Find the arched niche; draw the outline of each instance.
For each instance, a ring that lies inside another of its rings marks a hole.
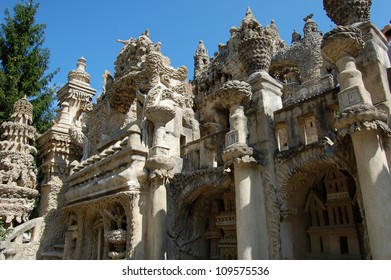
[[[353,177],[346,170],[340,169],[334,164],[318,161],[312,161],[302,166],[288,180],[285,187],[290,196],[284,198],[284,207],[289,210],[289,215],[285,215],[282,225],[283,252],[285,252],[285,258],[302,259],[360,259],[365,258],[364,230],[359,207],[357,186]]]

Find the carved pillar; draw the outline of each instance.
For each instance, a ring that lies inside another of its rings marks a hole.
[[[165,126],[169,121],[173,119],[175,115],[175,111],[170,103],[164,102],[163,101],[156,105],[149,107],[146,111],[146,118],[154,123],[153,146],[150,148],[146,166],[150,173],[151,184],[150,193],[151,193],[150,200],[150,209],[148,237],[149,241],[149,259],[166,259],[166,232],[167,200],[166,185],[165,187],[166,178],[170,176],[170,170],[172,170],[175,164],[174,160],[169,155],[169,147],[166,146],[165,139],[166,129],[165,131]]]
[[[274,160],[274,155],[278,148],[275,133],[275,128],[273,120],[275,111],[282,108],[281,92],[282,86],[278,81],[274,79],[265,71],[255,73],[248,78],[247,82],[251,85],[253,94],[252,99],[252,103],[256,111],[256,130],[251,131],[249,143],[257,143],[258,151],[262,151],[262,168],[260,168],[262,183],[262,194],[264,198],[262,204],[266,211],[266,218],[265,225],[268,229],[263,242],[267,242],[268,246],[268,259],[281,259],[280,214],[279,203],[276,192],[276,178]]]
[[[341,112],[340,116],[336,121],[336,127],[341,135],[351,134],[354,149],[359,180],[363,201],[368,235],[373,259],[391,259],[391,224],[386,222],[391,219],[391,205],[389,201],[391,194],[391,178],[383,143],[382,129],[389,132],[387,122],[387,115],[377,109],[373,105],[369,94],[364,87],[361,75],[356,69],[354,56],[358,54],[362,46],[361,32],[353,27],[337,27],[325,35],[322,50],[323,57],[338,66],[340,73],[338,77],[341,89],[339,99]]]
[[[252,156],[253,149],[247,145],[247,139],[248,134],[247,123],[247,118],[244,113],[244,104],[248,103],[251,98],[251,86],[245,82],[233,81],[229,81],[222,86],[215,94],[219,101],[218,104],[224,108],[229,108],[230,112],[230,131],[226,134],[225,149],[223,155],[223,159],[226,166],[233,166],[235,182],[236,220],[237,241],[238,259],[268,259],[268,249],[267,234],[266,218],[264,204],[263,191],[259,168]]]

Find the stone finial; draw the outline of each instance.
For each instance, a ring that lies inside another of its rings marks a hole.
[[[195,53],[194,57],[199,56],[208,56],[208,54],[203,41],[201,40],[200,40]]]
[[[318,32],[318,26],[316,22],[311,18],[313,18],[313,14],[310,14],[303,19],[305,22],[303,30],[304,34],[305,37],[312,33]]]
[[[257,21],[252,13],[251,9],[248,8],[246,15],[241,24],[238,30],[238,35],[241,41],[239,51],[239,56],[242,61],[247,69],[248,74],[254,73],[258,71],[267,71],[270,65],[272,53],[273,45],[273,38],[271,30],[270,32],[271,27],[262,28],[262,25]]]
[[[328,0],[323,0],[324,10],[327,12],[327,16],[337,25],[350,25],[354,23],[361,22],[366,22],[370,21],[370,9],[372,4],[372,0],[346,0],[342,1]]]
[[[77,62],[77,66],[76,70],[73,70],[69,72],[68,76],[68,80],[71,81],[77,80],[88,84],[90,83],[90,75],[85,71],[86,65],[86,60],[84,57],[80,57]]]
[[[82,71],[85,72],[86,64],[86,59],[84,57],[80,57],[77,62],[77,69],[78,71]]]
[[[33,111],[33,105],[28,101],[26,95],[25,97],[15,102],[13,109],[13,114],[10,116],[14,118],[14,122],[22,124],[30,125],[32,123]]]
[[[239,29],[241,39],[244,39],[252,37],[259,35],[261,35],[262,31],[262,25],[257,21],[252,12],[250,8],[248,6],[245,17],[242,21],[240,26]]]

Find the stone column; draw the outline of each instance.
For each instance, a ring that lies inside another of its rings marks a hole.
[[[164,177],[156,176],[151,183],[151,216],[150,243],[150,259],[158,260],[165,259],[166,247],[166,227],[167,205],[167,201],[166,188],[164,182]]]
[[[277,197],[277,191],[275,188],[277,184],[274,161],[274,155],[278,148],[275,133],[275,126],[273,120],[275,111],[282,108],[281,91],[282,85],[270,76],[267,71],[258,71],[249,76],[247,82],[251,85],[253,94],[252,99],[252,103],[256,111],[256,124],[249,129],[252,129],[249,141],[251,143],[257,143],[257,147],[258,151],[262,151],[262,166],[261,170],[262,186],[264,197],[263,206],[267,214],[266,215],[265,228],[267,225],[268,231],[264,241],[268,243],[268,259],[281,259],[281,235],[288,235],[291,233],[283,233],[280,228],[280,204]],[[286,243],[283,245],[289,245],[292,243]],[[288,228],[286,226],[283,230]],[[290,248],[287,250],[294,250]]]
[[[391,259],[391,224],[387,221],[391,221],[391,207],[390,203],[391,195],[391,178],[386,156],[383,147],[383,141],[379,130],[363,128],[360,132],[351,133],[355,154],[360,185],[365,211],[366,222],[371,250],[373,259]]]
[[[265,207],[265,200],[259,166],[254,162],[247,162],[244,160],[239,160],[234,163],[235,190],[236,202],[236,221],[237,235],[238,259],[244,260],[265,259],[269,259],[268,248],[268,237]]]
[[[247,118],[244,113],[244,104],[250,101],[251,95],[251,86],[245,82],[233,81],[228,81],[216,94],[220,105],[230,110],[230,130],[226,135],[225,148],[223,158],[226,166],[233,166],[235,184],[236,216],[237,245],[238,255],[238,259],[246,260],[257,259],[268,259],[268,237],[266,221],[265,203],[260,170],[258,165],[252,156],[253,149],[247,145],[247,139],[248,134],[247,123]]]
[[[234,131],[237,138],[238,139],[233,139],[233,141],[239,144],[246,144],[248,132],[247,129],[247,118],[244,113],[244,108],[242,105],[238,104],[233,104],[230,108],[230,131]],[[229,146],[229,143],[226,143],[226,146]]]
[[[149,257],[151,259],[157,260],[166,258],[166,238],[167,196],[165,182],[175,164],[174,160],[169,155],[169,149],[166,145],[165,140],[165,135],[166,133],[165,126],[169,121],[173,119],[175,115],[175,111],[170,103],[166,103],[162,101],[157,105],[149,107],[146,111],[146,115],[147,119],[153,122],[155,127],[153,139],[153,146],[150,148],[146,166],[150,173],[151,186],[150,191],[150,209],[148,237],[149,243],[148,245]]]
[[[358,55],[363,44],[361,38],[361,32],[353,27],[337,27],[325,35],[321,50],[324,58],[337,65],[340,72],[338,78],[341,90],[339,94],[339,99],[341,112],[339,117],[336,121],[336,127],[341,135],[350,134],[352,138],[356,161],[358,177],[364,206],[365,216],[370,246],[373,259],[391,259],[391,223],[387,222],[391,219],[391,206],[389,202],[391,197],[391,178],[383,143],[382,129],[388,131],[387,116],[372,105],[370,95],[364,87],[361,75],[356,68],[354,57]]]

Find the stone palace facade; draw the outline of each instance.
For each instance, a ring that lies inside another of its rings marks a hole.
[[[26,98],[19,101],[14,106],[14,122],[3,123],[0,156],[0,215],[5,227],[14,229],[0,245],[0,259],[361,259],[391,259],[391,149],[389,120],[391,111],[390,70],[385,37],[370,20],[371,0],[324,1],[324,9],[337,26],[326,34],[321,33],[311,14],[304,18],[303,35],[293,32],[291,45],[286,44],[280,37],[275,23],[262,27],[249,9],[239,27],[231,27],[229,41],[218,46],[218,52],[211,58],[201,40],[194,55],[194,77],[190,83],[187,79],[188,69],[183,66],[175,69],[161,52],[161,44],[150,41],[148,30],[138,38],[126,40],[115,62],[115,74],[105,71],[103,93],[91,104],[96,91],[91,87],[84,57],[78,60],[76,70],[69,72],[68,81],[57,93],[59,108],[51,129],[37,137],[31,122],[32,107]],[[38,166],[34,165],[34,154],[39,154]]]

